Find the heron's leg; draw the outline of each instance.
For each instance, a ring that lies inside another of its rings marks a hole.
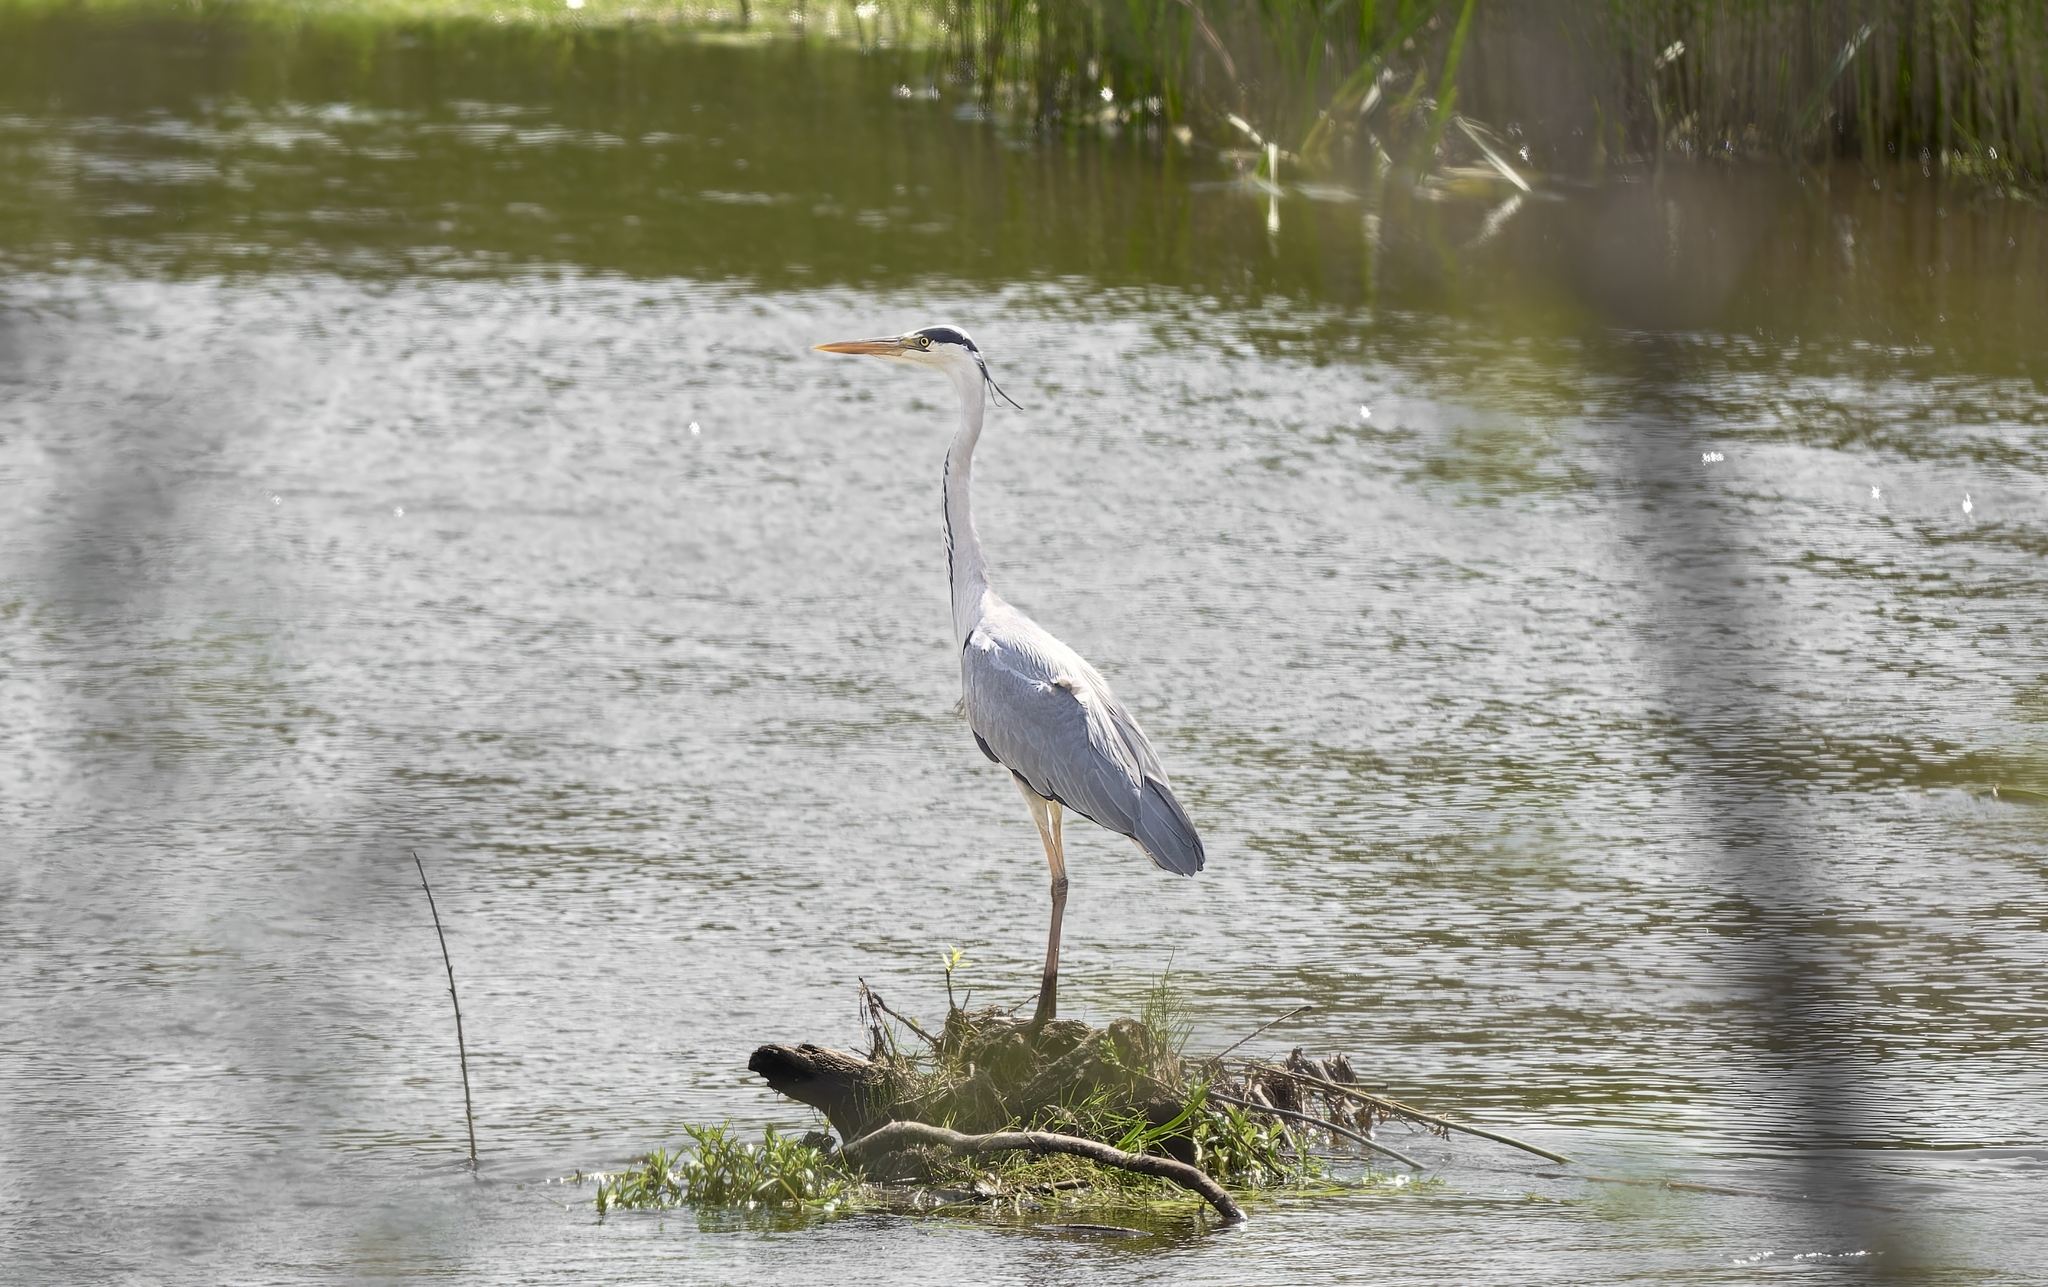
[[[1060,829],[1060,805],[1039,795],[1019,778],[1018,786],[1030,808],[1044,847],[1051,876],[1052,908],[1045,964],[1038,1005],[1032,1024],[1040,1025],[1056,1017],[1058,960],[1063,914],[1069,884],[1065,868]]]
[[[1047,963],[1041,987],[1040,1003],[1033,1022],[1042,1023],[1056,1017],[1058,955],[1063,915],[1069,884],[1065,866],[1061,826],[1062,805],[1056,801],[1046,801],[1050,824],[1050,845],[1048,849],[1048,859],[1051,876],[1052,910],[1048,942]]]

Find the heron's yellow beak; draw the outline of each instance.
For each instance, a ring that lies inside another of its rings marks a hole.
[[[906,347],[900,338],[891,337],[882,339],[847,341],[822,344],[813,347],[817,351],[878,356],[891,356],[904,352]]]

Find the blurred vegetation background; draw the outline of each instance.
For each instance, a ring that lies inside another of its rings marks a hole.
[[[478,26],[532,28],[534,37],[566,44],[596,40],[621,27],[660,27],[698,40],[838,42],[894,51],[921,69],[925,89],[969,96],[986,110],[1045,128],[1180,129],[1319,169],[1359,158],[1425,167],[1449,148],[1491,150],[1493,162],[1593,178],[1608,164],[1685,157],[1891,160],[2033,190],[2048,171],[2048,5],[2028,0],[1144,0],[543,0],[0,0],[0,14],[16,25],[43,16],[95,14],[117,22],[231,19],[274,40],[300,35],[363,46],[384,42],[455,41]]]

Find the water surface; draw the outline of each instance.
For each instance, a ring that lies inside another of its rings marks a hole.
[[[1522,200],[1479,185],[1422,200],[1350,175],[1267,206],[1211,154],[1143,134],[1037,140],[980,118],[911,60],[633,36],[9,21],[0,91],[0,915],[1,1248],[24,1281],[559,1280],[1749,1282],[1764,1276],[2040,1281],[2048,691],[2042,216],[1915,173],[1635,171]],[[965,945],[978,1000],[1029,1001],[1047,896],[1029,817],[960,722],[937,519],[938,470],[954,412],[942,382],[807,347],[949,317],[971,327],[1024,410],[994,417],[975,479],[996,584],[1101,667],[1148,728],[1209,843],[1209,870],[1179,882],[1085,825],[1072,833],[1064,999],[1093,1020],[1127,1012],[1169,962],[1214,1050],[1305,999],[1317,1010],[1262,1043],[1342,1051],[1397,1093],[1574,1154],[1582,1172],[1814,1195],[1903,1212],[1596,1184],[1491,1146],[1390,1135],[1449,1181],[1437,1192],[1269,1205],[1247,1230],[1116,1242],[956,1220],[862,1217],[812,1224],[674,1214],[595,1222],[585,1191],[547,1183],[678,1139],[682,1121],[809,1126],[743,1070],[760,1041],[858,1042],[854,979],[923,1014],[942,1005],[941,950]],[[409,850],[434,873],[464,998],[484,1167],[468,1176],[443,980]]]

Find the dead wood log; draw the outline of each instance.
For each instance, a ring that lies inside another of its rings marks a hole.
[[[889,1120],[887,1075],[882,1067],[857,1055],[806,1043],[796,1046],[773,1044],[759,1046],[749,1060],[748,1069],[762,1076],[773,1090],[822,1111],[843,1142],[859,1139]]]
[[[934,1146],[969,1155],[1012,1150],[1075,1155],[1117,1168],[1164,1178],[1195,1192],[1208,1201],[1229,1224],[1243,1223],[1249,1218],[1224,1187],[1197,1168],[1169,1158],[1125,1152],[1107,1144],[1085,1138],[1038,1131],[1007,1131],[978,1135],[968,1135],[919,1122],[897,1121],[883,1126],[845,1145],[843,1153],[856,1162],[882,1157],[890,1153],[918,1146]]]

